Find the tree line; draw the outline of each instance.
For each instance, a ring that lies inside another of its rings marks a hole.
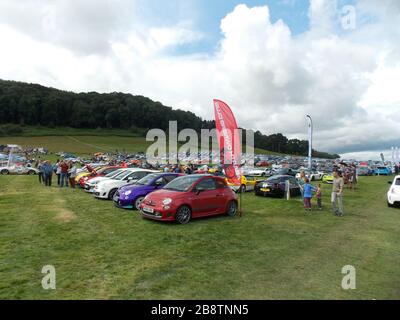
[[[178,121],[178,129],[191,128],[198,132],[202,129],[215,129],[215,122],[211,120],[204,120],[192,112],[169,107],[143,96],[113,92],[105,94],[95,92],[83,93],[75,93],[42,86],[37,84],[31,84],[13,81],[0,80],[0,135],[9,135],[20,131],[19,126],[42,126],[51,128],[58,127],[90,128],[97,129],[105,128],[109,129],[118,128],[143,133],[150,128],[157,128],[168,131],[169,121]],[[258,131],[255,134],[255,147],[272,151],[306,156],[308,148],[308,142],[295,139],[290,140],[281,134],[265,135]],[[315,156],[322,155],[326,158],[335,158],[340,156],[314,151]]]

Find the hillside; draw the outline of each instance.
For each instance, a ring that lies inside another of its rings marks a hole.
[[[210,129],[215,127],[214,121],[204,120],[193,113],[165,106],[159,102],[155,102],[145,97],[122,93],[113,93],[103,94],[95,92],[83,93],[74,93],[46,87],[36,84],[29,84],[20,82],[0,80],[0,136],[33,135],[49,135],[48,132],[53,128],[54,135],[60,135],[54,132],[66,127],[81,130],[93,129],[98,132],[112,130],[116,132],[129,132],[129,135],[144,136],[149,128],[158,128],[167,131],[170,121],[178,121],[178,131],[187,128],[192,128],[198,132],[202,129]],[[269,135],[256,131],[255,136],[255,147],[273,152],[307,156],[308,146],[308,141],[287,138],[281,133]],[[336,158],[340,156],[314,151],[314,157]],[[43,134],[32,133],[31,127],[39,127]],[[66,130],[62,129],[61,134]]]
[[[147,142],[145,138],[129,131],[130,130],[104,129],[99,130],[93,129],[77,129],[65,127],[66,128],[22,127],[22,131],[19,135],[13,136],[0,137],[0,144],[17,144],[26,147],[44,147],[53,153],[61,151],[74,153],[80,155],[88,155],[97,152],[115,152],[116,150],[130,152],[145,152],[147,147],[152,143]],[[280,155],[277,153],[262,149],[255,149],[256,154]]]

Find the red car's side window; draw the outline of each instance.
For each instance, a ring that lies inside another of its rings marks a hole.
[[[217,190],[218,189],[222,189],[226,187],[226,185],[223,181],[219,180],[217,180],[215,181],[216,185]]]

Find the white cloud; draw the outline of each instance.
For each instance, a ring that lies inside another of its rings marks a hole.
[[[191,21],[182,21],[162,26],[147,25],[136,16],[135,1],[119,0],[110,8],[110,1],[42,1],[28,0],[25,12],[12,1],[4,0],[0,5],[0,37],[2,44],[0,55],[0,78],[34,82],[75,91],[121,91],[145,95],[171,106],[189,109],[208,119],[212,118],[212,99],[217,97],[231,104],[241,126],[257,129],[267,133],[281,132],[291,137],[306,138],[306,114],[312,114],[316,127],[315,147],[321,150],[350,152],[391,147],[400,134],[395,115],[399,112],[400,94],[396,86],[400,81],[399,44],[395,39],[400,33],[397,21],[400,16],[398,2],[387,0],[379,6],[368,0],[360,0],[357,6],[358,28],[352,31],[337,30],[337,14],[336,1],[311,0],[309,13],[311,30],[295,37],[284,21],[271,22],[268,6],[250,8],[245,5],[239,5],[221,21],[222,37],[218,49],[210,55],[170,56],[168,49],[201,41],[204,35],[193,28]],[[375,19],[370,21],[366,18],[374,15]],[[387,14],[389,19],[381,18]]]

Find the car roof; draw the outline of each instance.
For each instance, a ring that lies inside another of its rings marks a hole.
[[[161,171],[152,170],[148,169],[136,168],[121,168],[125,171],[137,172],[140,171],[156,173]]]
[[[286,177],[290,178],[294,178],[293,176],[289,175],[273,175],[275,176],[271,176],[270,179],[275,178],[275,179],[282,178],[288,178]]]

